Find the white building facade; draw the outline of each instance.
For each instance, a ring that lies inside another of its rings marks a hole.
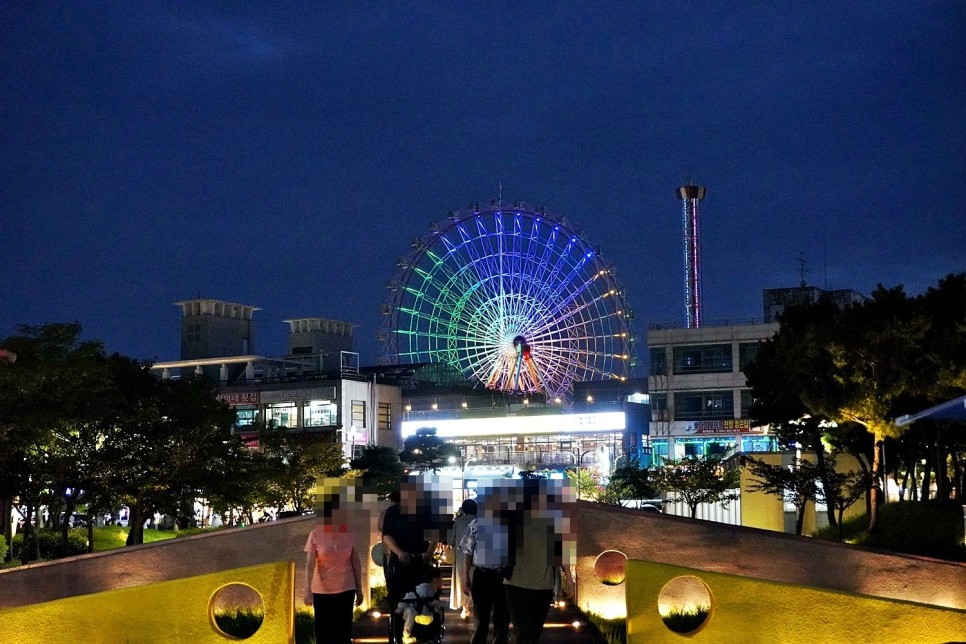
[[[648,331],[647,340],[650,353],[650,372],[648,382],[651,404],[650,445],[655,461],[659,457],[677,459],[692,456],[715,456],[726,457],[736,452],[757,452],[774,450],[776,446],[766,427],[753,425],[750,420],[751,394],[742,369],[756,354],[760,342],[774,335],[779,329],[778,322],[729,325],[708,325],[696,328],[653,328]]]

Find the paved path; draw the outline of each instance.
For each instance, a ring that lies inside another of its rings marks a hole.
[[[603,640],[593,627],[586,624],[586,617],[568,604],[565,608],[551,607],[539,644],[603,644]],[[469,644],[475,627],[475,621],[472,617],[465,620],[460,618],[458,611],[449,610],[448,605],[450,567],[445,567],[443,571],[445,581],[443,595],[446,608],[444,643]],[[388,642],[388,628],[385,616],[377,620],[367,614],[353,625],[353,641],[360,644],[379,644]],[[510,641],[513,642],[513,630],[511,625]]]

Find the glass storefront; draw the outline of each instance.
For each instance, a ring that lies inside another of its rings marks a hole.
[[[279,427],[294,428],[298,427],[298,408],[294,402],[283,402],[270,404],[266,406],[266,423],[268,427]]]
[[[745,436],[741,438],[742,452],[766,452],[777,451],[778,449],[775,436]]]
[[[236,418],[236,427],[241,428],[245,428],[250,427],[255,424],[260,420],[260,414],[257,406],[235,406]]]
[[[690,457],[722,457],[737,445],[736,438],[732,436],[717,436],[708,438],[690,437],[674,438],[674,459],[680,459]]]
[[[504,436],[482,439],[456,439],[448,441],[460,447],[464,462],[479,465],[515,465],[521,468],[533,467],[537,469],[560,469],[579,464],[585,467],[596,466],[612,470],[618,458],[624,455],[622,432],[609,433],[569,435]]]
[[[315,400],[303,404],[303,426],[308,427],[326,427],[338,425],[338,409],[336,403],[326,400]]]

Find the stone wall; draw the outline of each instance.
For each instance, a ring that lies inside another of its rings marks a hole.
[[[751,528],[746,528],[578,501],[577,524],[577,552],[578,604],[583,608],[614,617],[624,602],[624,585],[602,585],[593,571],[598,555],[609,550],[617,550],[629,558],[762,579],[962,609],[966,608],[966,564],[915,556],[886,553],[837,543]]]
[[[631,558],[710,571],[962,609],[966,607],[966,564],[888,553],[756,529],[739,527],[579,501],[576,515],[578,596],[579,606],[603,613],[624,609],[624,586],[600,584],[593,569],[599,554],[613,549]],[[0,571],[0,609],[118,588],[135,586],[287,559],[296,563],[296,602],[299,606],[304,585],[304,543],[316,520],[312,516],[202,534],[189,537],[36,564]],[[381,576],[381,569],[373,565],[368,551],[379,539],[374,529],[357,546],[369,575]]]
[[[300,605],[305,584],[305,556],[303,549],[309,533],[315,526],[315,517],[310,516],[223,530],[170,540],[33,564],[0,571],[0,608],[19,606],[108,590],[148,584],[259,564],[288,560],[295,562],[295,581],[296,605]],[[372,569],[369,549],[379,537],[374,533],[361,538],[357,545],[364,568]]]

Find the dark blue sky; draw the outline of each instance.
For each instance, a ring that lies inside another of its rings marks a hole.
[[[113,352],[165,360],[179,357],[179,311],[171,303],[199,295],[259,306],[256,351],[281,354],[287,317],[321,316],[358,322],[356,348],[372,363],[381,348],[374,338],[388,282],[412,240],[453,209],[494,198],[502,181],[505,201],[521,200],[570,219],[619,271],[642,339],[649,321],[684,321],[681,208],[672,191],[689,177],[709,188],[702,214],[705,320],[759,316],[761,288],[797,285],[797,252],[807,254],[810,284],[869,292],[879,282],[919,293],[949,272],[966,270],[966,2],[484,3],[226,3],[0,3],[0,338],[12,334],[18,325],[78,320]]]

